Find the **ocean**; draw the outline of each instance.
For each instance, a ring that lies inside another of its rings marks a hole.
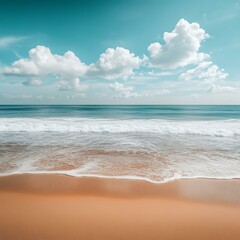
[[[123,105],[119,106],[113,105],[59,105],[55,106],[43,105],[1,105],[0,110],[0,175],[7,175],[19,173],[56,173],[74,176],[90,176],[112,178],[143,179],[152,182],[159,183],[182,178],[209,178],[228,179],[240,177],[240,106],[204,106],[158,105],[129,106]]]

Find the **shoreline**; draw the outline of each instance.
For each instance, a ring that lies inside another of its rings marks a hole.
[[[228,179],[204,178],[186,178],[176,179],[165,182],[151,182],[145,179],[136,179],[101,176],[71,176],[66,174],[56,173],[36,173],[21,173],[3,176],[0,176],[0,192],[16,192],[23,193],[46,194],[60,194],[93,195],[101,195],[107,197],[136,197],[134,198],[160,197],[177,198],[183,200],[188,200],[200,202],[207,202],[236,204],[240,204],[240,178]]]
[[[240,180],[240,176],[232,177],[209,177],[205,176],[189,177],[175,177],[171,178],[161,181],[155,181],[147,178],[135,176],[133,175],[128,175],[114,176],[108,175],[88,174],[83,174],[79,175],[75,174],[70,174],[69,172],[73,171],[72,170],[69,170],[65,171],[55,171],[49,172],[51,171],[46,171],[30,172],[32,171],[26,172],[17,172],[4,174],[0,174],[0,178],[22,175],[50,175],[63,176],[77,178],[85,178],[106,179],[120,180],[135,181],[141,181],[148,182],[154,184],[163,184],[176,181],[197,180],[204,180],[223,181]]]
[[[187,179],[158,184],[151,183],[141,180],[109,179],[89,177],[72,177],[64,175],[50,174],[17,174],[19,175],[0,176],[0,238],[6,240],[22,239],[27,240],[84,239],[103,240],[134,239],[139,240],[154,239],[174,240],[172,239],[187,240],[213,239],[223,240],[227,239],[236,240],[240,238],[240,180]]]

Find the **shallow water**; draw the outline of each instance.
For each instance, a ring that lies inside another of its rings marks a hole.
[[[0,175],[31,172],[64,173],[75,176],[87,175],[145,179],[154,182],[161,182],[179,178],[195,178],[199,177],[218,178],[233,178],[240,177],[240,106],[0,106]]]

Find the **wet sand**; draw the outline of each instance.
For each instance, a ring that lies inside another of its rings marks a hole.
[[[211,180],[207,179],[189,180],[182,180],[161,184],[155,184],[143,181],[78,177],[72,177],[61,175],[43,175],[25,174],[0,177],[0,239],[7,240],[21,239],[25,240],[72,239],[82,239],[113,240],[124,239],[128,240],[137,239],[166,240],[171,239],[212,240],[216,239],[223,240],[240,239],[240,180]]]

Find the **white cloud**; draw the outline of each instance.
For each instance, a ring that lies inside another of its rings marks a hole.
[[[234,87],[230,86],[223,86],[215,84],[213,84],[208,88],[207,92],[210,93],[221,93],[232,92],[238,90]]]
[[[101,54],[99,59],[96,63],[91,65],[89,71],[88,70],[88,75],[101,77],[105,79],[110,80],[121,78],[126,79],[133,74],[133,70],[139,67],[142,61],[138,56],[136,56],[127,49],[119,47],[115,48],[117,49],[109,48],[105,51],[106,52]]]
[[[52,54],[49,48],[42,46],[38,46],[29,51],[29,57],[21,59],[12,63],[11,67],[6,67],[0,72],[6,76],[12,76],[27,77],[28,79],[22,83],[25,85],[34,85],[36,86],[41,84],[41,80],[49,76],[54,77],[60,81],[58,85],[60,90],[77,90],[82,91],[87,89],[87,85],[80,83],[80,77],[100,77],[109,80],[120,78],[126,79],[133,74],[133,70],[139,67],[142,60],[126,49],[118,47],[115,49],[111,48],[107,49],[105,53],[101,54],[99,59],[95,64],[87,65],[82,62],[73,52],[69,51],[62,56],[57,54]]]
[[[124,98],[137,97],[146,96],[146,94],[144,93],[139,93],[133,92],[133,87],[126,87],[122,84],[118,82],[116,82],[112,84],[109,84],[110,89],[114,90],[117,94],[116,93],[115,97],[120,98]]]
[[[214,64],[210,61],[204,61],[200,63],[199,63],[197,67],[189,70],[184,73],[181,74],[179,78],[183,80],[202,80],[206,82],[213,82],[226,79],[228,75],[224,70],[225,69],[221,69],[216,65]]]
[[[76,79],[71,79],[67,81],[68,80],[61,80],[59,83],[59,90],[65,91],[72,90],[83,91],[87,89],[88,89],[88,85],[86,84],[81,84],[79,78],[74,78]]]
[[[21,59],[15,62],[9,67],[5,67],[2,72],[5,75],[13,75],[27,77],[37,77],[42,78],[48,76],[54,76],[58,78],[62,81],[69,82],[69,86],[74,87],[79,87],[79,77],[83,76],[86,73],[88,66],[81,62],[81,61],[72,51],[67,51],[63,56],[55,54],[52,54],[49,48],[42,46],[38,46],[29,51],[29,58]]]
[[[84,74],[87,70],[87,66],[83,63],[82,63],[78,57],[76,57],[74,53],[70,51],[66,52],[63,56],[55,54],[52,54],[49,48],[42,46],[38,46],[29,51],[29,58],[19,60],[14,62],[11,67],[7,67],[2,71],[6,75],[31,76],[45,76],[50,74],[54,74],[62,76],[80,76]]]
[[[221,69],[210,61],[204,61],[200,63],[199,63],[197,67],[189,70],[184,73],[181,74],[179,78],[182,80],[185,80],[185,82],[190,81],[196,81],[196,85],[197,89],[195,90],[200,90],[202,94],[196,96],[199,96],[207,93],[212,94],[225,94],[239,91],[239,87],[237,85],[230,82],[225,81],[229,74],[225,72],[224,69]]]
[[[93,83],[97,86],[96,78],[102,78],[108,80],[129,79],[130,82],[144,85],[149,80],[155,84],[157,80],[164,80],[165,82],[151,91],[135,92],[133,87],[128,87],[118,82],[108,85],[116,93],[115,97],[122,98],[138,97],[150,95],[165,95],[173,93],[176,89],[184,94],[190,93],[194,96],[200,92],[217,93],[222,93],[234,91],[240,88],[235,88],[231,86],[227,86],[224,81],[228,76],[228,74],[210,61],[210,56],[199,51],[203,40],[207,39],[210,36],[202,29],[198,23],[191,23],[181,18],[176,25],[172,32],[165,32],[163,37],[165,44],[153,43],[148,47],[150,53],[150,57],[143,56],[143,58],[138,57],[127,49],[121,47],[113,48],[109,48],[103,53],[95,63],[87,65],[80,60],[73,52],[69,51],[62,55],[53,54],[49,48],[42,46],[38,46],[30,50],[28,58],[22,58],[17,61],[13,62],[11,66],[1,68],[0,73],[6,76],[13,76],[24,77],[23,84],[38,86],[44,81],[49,78],[53,78],[57,80],[57,85],[60,91],[77,90],[76,94],[72,93],[66,97],[69,100],[79,96],[85,96],[82,92],[88,88],[88,84],[82,84],[82,78],[89,81],[89,84]],[[0,46],[6,44],[10,44],[18,40],[10,39],[4,40],[0,38]],[[186,68],[180,69],[175,69],[179,67],[185,67],[192,64],[198,65],[186,71]],[[178,76],[183,81],[165,81],[167,80],[173,80]],[[186,81],[197,81],[192,86]],[[22,95],[22,98],[30,97]],[[140,67],[140,70],[134,71]],[[15,77],[12,81],[16,81]]]
[[[8,47],[8,46],[23,40],[27,38],[28,37],[21,37],[11,36],[8,36],[0,38],[0,48],[7,47]]]
[[[209,35],[205,33],[205,30],[201,28],[199,24],[195,22],[190,23],[184,19],[180,19],[172,32],[165,32],[163,36],[165,43],[166,44],[162,45],[158,42],[153,43],[147,48],[150,53],[150,58],[149,60],[152,67],[158,67],[164,69],[173,69],[178,67],[182,67],[186,66],[190,64],[196,64],[209,57],[207,54],[199,52],[200,47],[203,40],[209,37]]]

